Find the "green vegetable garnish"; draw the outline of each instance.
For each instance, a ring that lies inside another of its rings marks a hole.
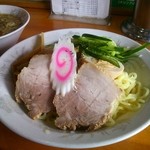
[[[136,48],[127,49],[127,48],[116,45],[116,43],[112,40],[108,38],[94,35],[90,34],[83,34],[82,36],[74,35],[72,39],[73,44],[74,42],[75,47],[79,49],[79,51],[84,53],[85,54],[93,57],[97,59],[101,59],[109,62],[118,67],[119,67],[119,61],[123,63],[127,61],[131,56],[135,56],[132,54],[134,54],[150,45],[150,43],[146,43],[141,46],[140,46]]]

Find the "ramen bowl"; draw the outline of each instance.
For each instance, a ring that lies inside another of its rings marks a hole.
[[[47,124],[41,120],[32,120],[28,115],[24,109],[15,101],[15,90],[12,77],[11,71],[11,67],[14,62],[23,55],[35,49],[39,35],[35,35],[18,43],[12,47],[0,57],[0,121],[7,127],[16,133],[32,141],[49,146],[59,147],[64,148],[88,148],[99,147],[108,145],[116,143],[122,141],[135,135],[143,130],[150,125],[150,117],[149,113],[150,107],[150,96],[148,97],[146,102],[139,110],[132,114],[123,118],[117,123],[113,126],[100,128],[99,130],[93,131],[64,131],[59,129],[52,125]],[[44,33],[44,45],[48,45],[57,41],[62,36],[71,32],[80,34],[87,33],[96,35],[103,36],[110,38],[122,46],[132,47],[139,46],[139,43],[133,40],[118,34],[110,32],[100,30],[90,29],[80,29],[77,28],[73,29],[66,29],[50,31]],[[146,87],[150,89],[149,75],[150,73],[150,52],[146,49],[139,53],[137,58],[130,61],[126,64],[125,69],[129,72],[136,72],[138,76],[138,80]]]
[[[17,43],[18,40],[21,34],[28,23],[30,19],[30,16],[28,12],[24,9],[20,7],[9,5],[0,5],[0,15],[4,15],[11,16],[9,15],[16,17],[20,20],[21,23],[15,29],[11,31],[6,33],[7,34],[0,34],[0,56],[3,53],[12,46]],[[0,18],[0,24],[1,28],[0,26],[1,30],[3,25],[3,28],[5,25],[6,29],[10,28],[10,24],[14,24],[15,23],[11,21],[11,22],[8,21],[6,25],[5,23],[7,22],[4,23],[4,19],[6,19],[6,16],[5,18]],[[7,19],[8,20],[8,17]]]

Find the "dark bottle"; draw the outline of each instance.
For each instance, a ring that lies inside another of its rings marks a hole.
[[[128,36],[132,38],[141,40],[150,42],[150,0],[136,0],[136,4],[133,17],[128,19],[123,22],[122,27],[122,31],[128,35]]]

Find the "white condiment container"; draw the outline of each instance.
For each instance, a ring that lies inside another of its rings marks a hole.
[[[110,12],[110,0],[51,0],[51,8],[52,10],[50,18],[51,16],[51,18],[68,20],[75,21],[90,23],[97,24],[102,24],[104,25],[109,24]]]

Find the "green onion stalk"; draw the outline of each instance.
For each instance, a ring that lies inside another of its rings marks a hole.
[[[104,37],[94,35],[90,34],[83,34],[82,36],[76,35],[75,34],[72,38],[72,41],[74,44],[77,49],[78,47],[79,52],[81,52],[85,54],[86,55],[94,57],[94,58],[104,60],[109,62],[118,67],[120,66],[119,63],[120,62],[124,63],[127,62],[130,57],[135,56],[134,54],[142,50],[150,45],[150,43],[149,42],[135,48],[130,48],[128,49],[124,47],[119,46],[111,39]]]

